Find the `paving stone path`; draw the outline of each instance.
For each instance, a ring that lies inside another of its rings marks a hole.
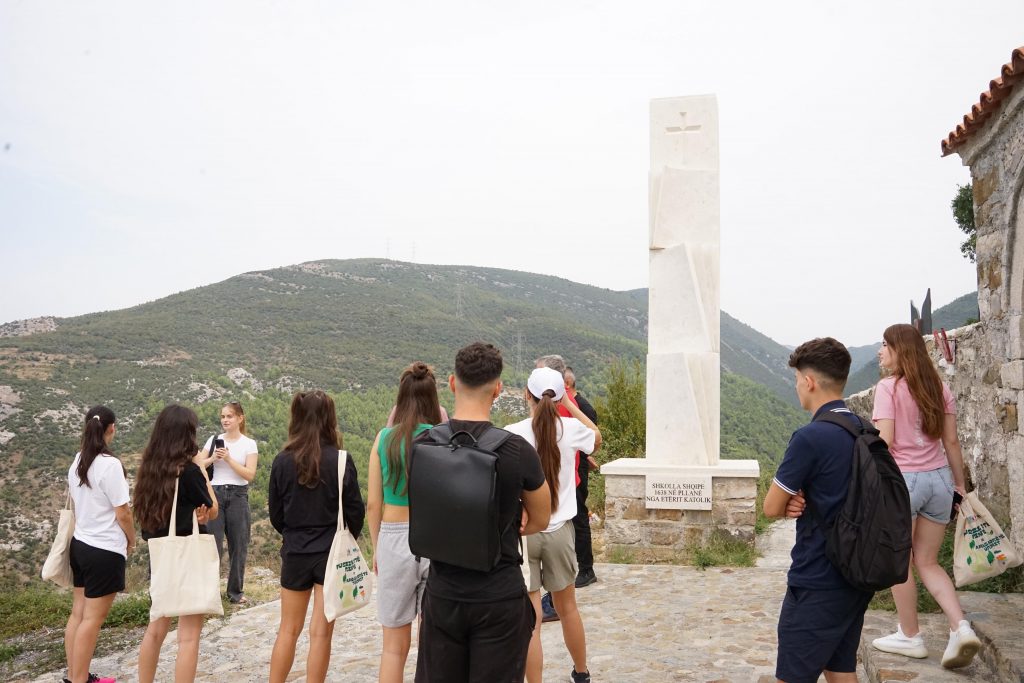
[[[577,593],[587,633],[590,669],[596,683],[635,683],[658,681],[717,683],[774,683],[777,616],[785,589],[788,550],[793,538],[792,523],[781,523],[760,538],[761,566],[746,569],[712,568],[704,571],[689,567],[600,564],[596,566],[599,582]],[[280,606],[274,601],[238,612],[227,619],[208,619],[201,641],[197,681],[266,681]],[[861,681],[1001,681],[982,660],[954,674],[938,667],[942,615],[924,615],[934,655],[927,660],[875,657],[867,643],[894,623],[894,614],[869,612],[861,654],[867,664],[859,673]],[[375,604],[340,619],[336,627],[329,680],[350,683],[376,683],[381,639]],[[542,637],[545,653],[545,680],[567,680],[571,662],[563,646],[558,622],[543,625]],[[136,681],[137,649],[94,659],[93,670],[121,681]],[[1005,632],[1013,622],[1020,638],[1019,614],[1024,602],[1002,596],[985,597],[984,610],[971,618],[1001,613],[1006,620],[990,632]],[[176,634],[170,633],[164,647],[157,681],[172,681]],[[307,640],[300,640],[291,680],[304,681]],[[412,681],[416,652],[415,641],[405,679]],[[34,680],[49,683],[60,681],[59,671]],[[1021,649],[1021,638],[1007,652]]]

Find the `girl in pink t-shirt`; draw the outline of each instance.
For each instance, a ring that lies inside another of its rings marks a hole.
[[[936,560],[951,514],[954,490],[965,495],[964,467],[956,426],[954,397],[939,375],[928,354],[921,334],[912,325],[898,324],[885,329],[879,356],[880,365],[892,374],[876,385],[872,419],[906,479],[914,519],[912,564],[925,586],[943,610],[950,624],[949,640],[941,664],[947,668],[965,667],[980,648],[980,641],[964,616],[951,579]],[[899,621],[897,633],[873,640],[873,646],[879,650],[919,658],[928,656],[919,630],[916,583],[911,571],[907,581],[892,588]]]

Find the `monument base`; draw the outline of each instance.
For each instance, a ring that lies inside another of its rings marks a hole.
[[[688,546],[704,542],[717,528],[747,541],[753,541],[756,516],[757,483],[761,471],[757,460],[720,460],[717,465],[691,466],[624,458],[602,465],[601,472],[605,478],[605,516],[604,529],[606,553],[624,551],[640,558],[667,559],[677,555]],[[711,494],[710,509],[680,509],[648,508],[647,477],[662,479],[687,478],[711,478]]]

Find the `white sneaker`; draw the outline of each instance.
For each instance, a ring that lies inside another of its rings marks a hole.
[[[926,658],[928,654],[923,638],[920,633],[912,637],[905,636],[899,625],[896,633],[883,637],[878,638],[872,641],[872,646],[881,651],[920,659]]]
[[[941,660],[942,667],[950,669],[967,666],[981,648],[981,642],[967,620],[961,620],[957,630],[950,632],[949,640]]]

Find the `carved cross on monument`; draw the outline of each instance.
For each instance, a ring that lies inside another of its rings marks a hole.
[[[683,123],[680,125],[670,126],[666,127],[666,133],[673,134],[689,132],[695,132],[700,130],[702,126],[700,124],[690,125],[687,124],[688,116],[688,112],[683,111],[679,113]]]

